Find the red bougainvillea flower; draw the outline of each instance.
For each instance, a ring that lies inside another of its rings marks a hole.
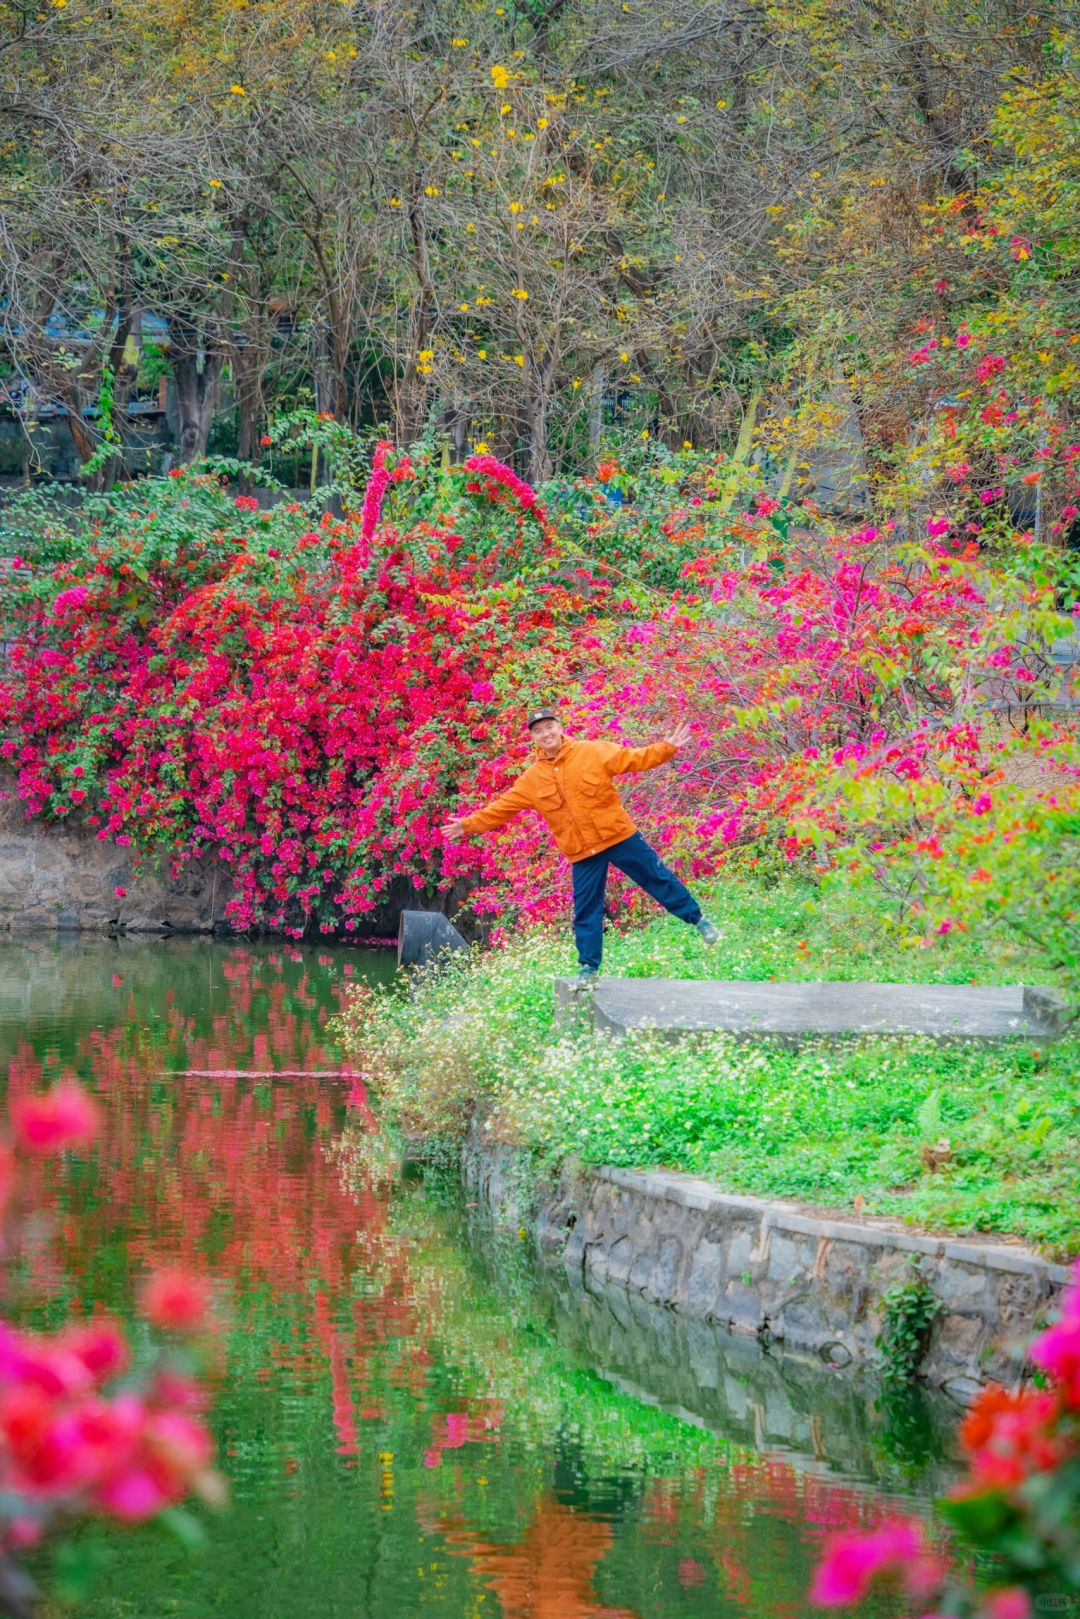
[[[1061,1319],[1034,1339],[1029,1348],[1029,1358],[1055,1381],[1063,1403],[1072,1411],[1080,1410],[1080,1259],[1074,1267],[1075,1284],[1063,1295]]]
[[[835,1606],[861,1601],[877,1579],[891,1576],[898,1578],[909,1595],[927,1597],[937,1588],[944,1573],[944,1565],[927,1551],[922,1525],[913,1520],[901,1519],[884,1525],[868,1534],[842,1533],[829,1538],[810,1593],[810,1601],[817,1606]]]
[[[163,1329],[184,1332],[198,1331],[207,1325],[212,1298],[211,1286],[206,1279],[180,1269],[160,1269],[150,1274],[140,1291],[140,1311],[151,1324]]]
[[[102,1379],[122,1369],[127,1354],[121,1336],[110,1324],[100,1322],[69,1330],[55,1338],[18,1333],[0,1324],[0,1489],[45,1505],[78,1497],[128,1522],[142,1521],[183,1498],[194,1487],[209,1500],[221,1495],[221,1482],[210,1469],[213,1441],[188,1400],[186,1410],[164,1405],[176,1391],[163,1384],[151,1388],[149,1398],[126,1390],[107,1398],[98,1388]]]
[[[6,1323],[0,1321],[0,1386],[7,1388],[21,1386],[39,1391],[51,1399],[63,1395],[88,1391],[94,1385],[94,1376],[81,1356],[59,1338],[49,1338],[18,1332]]]
[[[87,1146],[94,1138],[99,1128],[100,1116],[97,1104],[88,1092],[74,1079],[61,1080],[49,1093],[22,1098],[12,1104],[12,1123],[17,1145],[27,1152],[40,1155],[49,1155],[71,1148]]]
[[[1058,1408],[1058,1397],[1055,1393],[1027,1390],[1013,1396],[995,1388],[982,1395],[963,1425],[962,1440],[971,1457],[969,1477],[952,1493],[959,1498],[991,1489],[1009,1489],[1029,1476],[1059,1466],[1069,1449],[1060,1435],[1052,1431]]]
[[[0,1215],[2,1215],[13,1193],[15,1181],[15,1159],[10,1147],[4,1142],[0,1140]]]
[[[412,462],[407,455],[401,454],[392,468],[388,463],[396,448],[391,441],[381,440],[377,443],[373,458],[371,475],[366,488],[361,510],[361,535],[364,543],[370,543],[379,524],[384,496],[390,484],[414,477]]]
[[[1033,1609],[1031,1596],[1020,1586],[1002,1587],[989,1594],[984,1604],[984,1609],[987,1619],[1030,1619]]]
[[[127,1522],[140,1522],[154,1516],[164,1508],[182,1499],[207,1470],[213,1455],[213,1442],[201,1422],[182,1413],[158,1411],[148,1413],[141,1425],[136,1446],[123,1464],[105,1478],[94,1493],[98,1504],[113,1515]]]
[[[94,1383],[99,1385],[127,1368],[130,1358],[127,1342],[119,1326],[105,1318],[69,1327],[57,1341],[62,1348],[77,1357],[83,1364]]]
[[[466,472],[477,474],[489,480],[490,484],[504,488],[522,509],[535,513],[542,521],[546,512],[532,487],[522,479],[508,466],[490,454],[473,454],[464,461],[463,467]]]

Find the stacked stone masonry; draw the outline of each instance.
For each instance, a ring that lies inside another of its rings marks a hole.
[[[10,797],[0,802],[0,928],[15,931],[74,931],[211,932],[221,921],[233,888],[226,869],[209,859],[186,863],[176,879],[148,871],[135,875],[130,850],[97,838],[95,831],[79,823],[59,824],[27,819],[22,802]]]
[[[563,1178],[532,1222],[541,1252],[592,1287],[612,1284],[686,1315],[816,1355],[832,1365],[879,1364],[884,1293],[918,1269],[941,1306],[920,1371],[925,1380],[964,1400],[989,1380],[1015,1385],[1023,1374],[1023,1346],[1039,1325],[1051,1317],[1070,1272],[1020,1245],[920,1235],[891,1222],[824,1217],[787,1204],[728,1194],[701,1180],[674,1173],[603,1169]],[[514,1212],[514,1154],[498,1150],[466,1154],[466,1182],[497,1212]]]

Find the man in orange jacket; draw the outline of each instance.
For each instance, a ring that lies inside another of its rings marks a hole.
[[[673,874],[637,830],[621,802],[612,777],[652,769],[672,759],[690,737],[689,727],[680,724],[666,739],[638,749],[604,742],[567,739],[553,709],[540,709],[529,717],[528,726],[535,750],[535,760],[502,796],[474,814],[450,821],[441,829],[449,842],[497,828],[525,809],[535,809],[550,826],[555,842],[572,866],[575,934],[582,982],[594,980],[601,964],[604,896],[609,865],[614,865],[674,915],[696,927],[707,944],[715,944],[721,936],[683,884]]]

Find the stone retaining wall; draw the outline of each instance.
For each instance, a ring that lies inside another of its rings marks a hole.
[[[185,863],[177,880],[149,870],[134,875],[130,850],[97,838],[96,831],[72,819],[62,822],[27,818],[20,800],[0,797],[0,932],[199,933],[230,932],[224,910],[234,891],[229,866],[209,855]],[[399,915],[404,907],[452,912],[468,894],[469,884],[463,881],[434,896],[419,894],[410,878],[394,877],[382,904],[364,918],[365,935],[389,938],[397,933]],[[11,777],[0,779],[0,793],[11,790]]]
[[[218,862],[204,860],[187,863],[176,881],[147,872],[134,877],[129,850],[98,839],[94,830],[76,823],[59,824],[27,819],[21,801],[10,798],[0,801],[0,929],[16,931],[81,931],[210,932],[221,922],[232,888],[227,869]]]
[[[956,1404],[938,1390],[920,1389],[896,1411],[891,1402],[878,1400],[878,1380],[871,1370],[853,1366],[841,1372],[814,1356],[776,1344],[766,1348],[745,1335],[733,1335],[716,1323],[683,1315],[610,1283],[600,1287],[555,1271],[552,1298],[554,1324],[561,1345],[623,1392],[758,1453],[781,1454],[801,1471],[827,1474],[839,1469],[849,1478],[868,1478],[887,1489],[897,1481],[892,1457],[905,1438],[910,1448],[913,1406],[922,1454],[906,1458],[919,1464],[917,1493],[940,1496],[956,1482],[960,1469],[955,1454]]]
[[[1070,1272],[1019,1245],[920,1235],[894,1222],[813,1214],[795,1205],[724,1193],[705,1181],[676,1173],[603,1168],[562,1178],[530,1221],[541,1251],[593,1287],[610,1282],[691,1317],[717,1322],[730,1330],[817,1354],[830,1365],[879,1364],[883,1293],[912,1274],[915,1263],[941,1305],[920,1375],[962,1400],[992,1379],[1013,1386],[1022,1376],[1023,1347],[1038,1325],[1051,1315]],[[525,1187],[519,1158],[507,1149],[472,1148],[464,1158],[465,1183],[498,1214],[520,1221]]]

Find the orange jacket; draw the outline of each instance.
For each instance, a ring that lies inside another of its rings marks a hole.
[[[665,740],[640,748],[630,748],[603,741],[566,741],[555,758],[549,761],[538,752],[534,761],[503,795],[481,810],[461,819],[465,831],[470,834],[496,829],[524,809],[535,809],[550,826],[559,850],[572,862],[594,855],[634,834],[636,829],[613,784],[612,776],[652,769],[673,758],[678,750]]]

